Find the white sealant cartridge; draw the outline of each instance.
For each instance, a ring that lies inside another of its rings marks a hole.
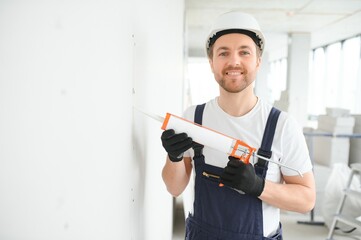
[[[162,127],[163,130],[172,129],[177,133],[185,132],[196,142],[202,144],[206,143],[206,147],[207,146],[216,150],[226,153],[231,156],[238,158],[245,163],[249,163],[250,157],[255,153],[256,149],[251,147],[242,141],[231,137],[219,132],[201,125],[195,123],[188,120],[169,113],[167,113],[164,119]]]

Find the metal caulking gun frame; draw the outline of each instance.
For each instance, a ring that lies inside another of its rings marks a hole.
[[[256,153],[257,149],[250,146],[244,142],[211,129],[188,120],[166,112],[165,118],[154,114],[148,113],[135,107],[135,109],[149,117],[154,119],[162,123],[162,130],[172,129],[176,132],[180,133],[185,132],[196,142],[219,151],[226,153],[231,156],[235,157],[248,164],[251,156],[257,157],[264,160],[278,165],[285,168],[295,171],[299,176],[303,177],[302,173],[296,169],[275,161],[269,159],[261,156]]]

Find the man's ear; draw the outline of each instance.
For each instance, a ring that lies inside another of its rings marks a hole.
[[[260,67],[262,62],[262,58],[260,57],[258,57],[257,60],[257,68],[259,68]]]

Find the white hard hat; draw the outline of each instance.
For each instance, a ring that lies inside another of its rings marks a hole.
[[[265,40],[264,36],[261,31],[260,27],[256,19],[251,15],[243,12],[237,11],[233,11],[231,12],[225,13],[219,16],[215,21],[209,32],[206,43],[207,54],[209,49],[220,36],[231,33],[240,33],[245,34],[252,38],[253,40],[260,49],[261,53],[263,52],[265,44]]]

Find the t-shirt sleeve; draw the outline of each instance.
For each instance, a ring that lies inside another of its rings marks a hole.
[[[299,171],[303,174],[312,170],[312,164],[309,153],[305,138],[303,134],[302,129],[299,125],[297,121],[292,116],[288,116],[285,123],[284,128],[282,132],[282,148],[283,156],[281,160],[282,163]],[[283,175],[290,176],[296,175],[298,173],[286,168],[282,167],[281,170]]]

